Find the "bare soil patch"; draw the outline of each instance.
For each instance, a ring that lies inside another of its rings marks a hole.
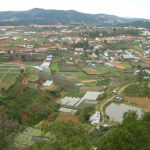
[[[97,87],[90,87],[84,86],[82,87],[81,85],[80,90],[80,91],[84,92],[91,91],[100,91],[100,87],[96,86]]]
[[[25,112],[21,112],[22,121],[25,122],[29,121],[30,118],[29,114]]]
[[[142,107],[146,110],[150,110],[150,98],[146,97],[125,97],[125,100],[134,104],[138,105]]]
[[[100,74],[97,70],[90,68],[82,68],[82,69],[86,74],[91,75],[99,75]]]
[[[71,121],[75,123],[79,123],[80,121],[79,116],[68,113],[63,113],[63,112],[59,114],[56,120],[59,121]]]
[[[116,67],[116,68],[121,69],[125,69],[125,65],[119,62],[112,62],[110,63]]]
[[[66,77],[68,81],[69,79],[70,81],[75,80],[75,81],[78,80],[76,77],[72,76],[68,76]]]
[[[98,81],[96,80],[81,80],[82,83],[96,83]]]
[[[11,63],[20,64],[25,64],[20,60],[16,60]]]

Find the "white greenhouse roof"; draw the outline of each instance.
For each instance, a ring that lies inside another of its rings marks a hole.
[[[90,92],[88,91],[83,97],[82,99],[87,100],[97,100],[98,96],[102,93],[100,92]]]
[[[71,106],[75,106],[81,99],[80,98],[70,97],[65,97],[61,100],[60,104],[65,105]]]
[[[73,109],[71,109],[62,107],[58,109],[60,110],[58,111],[62,112],[75,113],[79,110]]]

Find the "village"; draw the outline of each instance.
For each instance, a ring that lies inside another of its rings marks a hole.
[[[39,130],[45,123],[53,120],[62,121],[71,121],[77,123],[81,123],[86,125],[90,132],[94,130],[101,130],[104,128],[108,128],[122,122],[123,113],[129,110],[136,111],[139,117],[146,111],[150,111],[150,40],[150,33],[146,28],[124,27],[94,27],[83,25],[57,25],[41,25],[19,26],[0,26],[0,89],[1,95],[8,92],[10,95],[14,88],[18,89],[21,92],[16,94],[30,94],[35,98],[31,101],[28,95],[28,101],[24,104],[24,99],[20,101],[21,107],[16,109],[13,118],[18,117],[20,122],[25,123]],[[145,85],[145,89],[141,90],[141,85]],[[15,104],[11,104],[15,109]]]

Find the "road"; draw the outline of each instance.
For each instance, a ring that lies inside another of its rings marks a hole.
[[[103,124],[104,124],[105,120],[105,111],[104,113],[105,106],[115,98],[115,96],[112,96],[112,97],[108,99],[101,104],[100,111],[101,116],[102,120],[101,121],[98,125],[99,126]],[[124,85],[122,88],[121,87],[117,93],[118,94],[120,94],[124,89],[130,85],[134,84],[136,83],[131,83]]]

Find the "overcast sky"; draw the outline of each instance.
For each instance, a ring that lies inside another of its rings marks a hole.
[[[67,10],[76,10],[81,12],[90,13],[104,13],[109,14],[126,17],[131,17],[146,18],[150,19],[150,0],[0,0],[0,11],[13,10],[28,10],[34,8],[56,9]]]

